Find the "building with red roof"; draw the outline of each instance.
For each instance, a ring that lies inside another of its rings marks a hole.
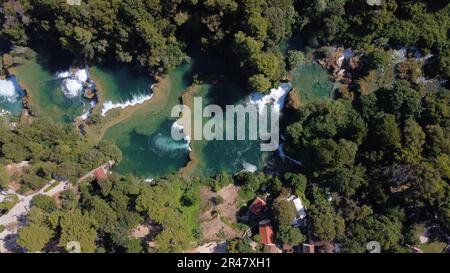
[[[108,178],[107,173],[106,173],[104,168],[102,167],[101,167],[94,170],[93,175],[97,180],[104,180]]]
[[[267,203],[263,200],[261,198],[257,197],[250,206],[249,208],[250,212],[257,216],[261,214],[264,210],[266,207]]]
[[[272,227],[269,221],[264,221],[266,222],[261,221],[259,227],[259,234],[261,239],[261,243],[265,245],[272,245],[274,244],[273,239],[274,239],[274,235]]]

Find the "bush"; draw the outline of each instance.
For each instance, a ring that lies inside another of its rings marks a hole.
[[[94,114],[90,115],[87,121],[87,124],[92,125],[100,124],[102,120],[102,119],[101,115],[97,114]]]
[[[18,203],[19,199],[17,195],[11,194],[12,195],[8,195],[4,198],[3,202],[0,203],[0,211],[5,210],[5,211],[9,211],[12,208]]]
[[[217,197],[212,198],[212,202],[216,205],[219,205],[223,203],[224,202],[224,198],[222,196],[218,195]]]
[[[294,50],[290,50],[287,54],[287,63],[290,70],[291,68],[291,70],[304,63],[305,59],[303,52]]]
[[[264,92],[268,91],[271,87],[271,83],[269,79],[267,78],[262,74],[258,74],[249,78],[249,86],[251,90],[260,92]]]
[[[49,213],[50,213],[56,210],[57,209],[55,200],[52,197],[40,194],[39,194],[32,198],[32,206],[34,206],[43,210]]]

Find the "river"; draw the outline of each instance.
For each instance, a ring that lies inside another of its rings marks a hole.
[[[154,83],[150,77],[136,71],[128,66],[94,66],[86,69],[88,78],[94,81],[99,92],[99,104],[95,110],[107,120],[119,120],[104,130],[103,139],[114,141],[123,152],[123,160],[113,170],[123,174],[129,173],[146,178],[164,176],[182,170],[182,175],[197,176],[208,176],[223,172],[233,173],[245,169],[253,171],[262,169],[272,153],[260,153],[260,141],[246,141],[194,140],[189,143],[184,140],[176,141],[171,138],[171,129],[176,119],[169,117],[172,107],[182,102],[182,94],[185,104],[191,104],[194,96],[202,96],[204,105],[215,104],[222,106],[247,103],[249,92],[228,75],[226,66],[222,60],[210,57],[197,57],[188,64],[183,64],[168,74],[155,98],[151,89]],[[39,56],[14,69],[15,74],[30,95],[32,110],[40,116],[48,116],[58,122],[70,123],[91,107],[87,100],[78,95],[71,97],[63,92],[64,79],[58,76],[68,72],[72,60],[61,61],[61,56],[57,61]],[[302,100],[329,98],[333,85],[327,72],[315,62],[301,66],[293,72],[293,84]],[[128,111],[136,106],[130,114],[121,119],[121,112]],[[192,163],[184,169],[191,157]],[[194,88],[195,92],[184,93]]]

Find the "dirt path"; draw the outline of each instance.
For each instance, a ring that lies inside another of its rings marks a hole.
[[[233,225],[236,223],[236,215],[239,209],[237,205],[238,188],[235,185],[231,184],[223,188],[218,192],[216,193],[205,187],[200,188],[201,202],[201,209],[202,211],[199,217],[200,224],[203,234],[203,239],[206,241],[216,241],[234,238],[241,235],[241,231],[236,229]],[[215,204],[214,199],[220,198],[224,201]]]
[[[0,235],[0,252],[5,251],[4,246],[4,239],[9,235],[16,233],[18,226],[23,225],[23,219],[28,213],[31,206],[31,202],[34,196],[41,194],[43,195],[52,196],[65,190],[69,185],[68,181],[62,182],[50,190],[46,192],[45,190],[49,187],[58,182],[52,179],[47,185],[39,191],[33,194],[27,196],[19,195],[19,202],[6,214],[0,217],[0,224],[6,227],[11,226],[15,226],[16,228],[11,230],[5,229]]]

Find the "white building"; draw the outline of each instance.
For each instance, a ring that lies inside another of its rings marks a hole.
[[[295,218],[292,223],[293,226],[298,226],[302,225],[303,220],[305,219],[307,215],[306,210],[300,198],[294,195],[292,195],[286,200],[289,202],[293,202],[294,205],[297,212],[297,214]]]

